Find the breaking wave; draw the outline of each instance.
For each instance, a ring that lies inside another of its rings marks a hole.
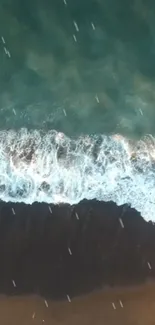
[[[155,139],[150,135],[137,142],[129,140],[119,135],[105,136],[107,135],[85,136],[70,139],[62,133],[53,130],[47,133],[40,131],[29,131],[26,129],[22,129],[18,132],[14,131],[0,131],[0,199],[6,202],[24,202],[31,205],[34,201],[58,204],[63,203],[75,204],[84,199],[94,199],[108,201],[113,201],[120,205],[127,203],[138,210],[145,219],[155,219]]]

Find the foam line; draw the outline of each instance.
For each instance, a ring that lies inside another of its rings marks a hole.
[[[82,136],[78,138],[69,138],[62,133],[53,130],[47,133],[41,131],[22,129],[18,132],[12,131],[0,131],[0,199],[6,202],[24,202],[31,205],[34,201],[58,204],[63,203],[75,204],[84,199],[94,199],[108,201],[114,201],[119,205],[127,203],[139,211],[146,220],[155,220],[155,139],[150,135],[137,142],[131,141],[119,135],[108,136],[104,135],[89,136]]]

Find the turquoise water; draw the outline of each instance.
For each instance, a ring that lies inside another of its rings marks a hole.
[[[70,136],[73,135],[99,133],[105,134],[112,133],[119,133],[134,138],[138,138],[148,133],[154,134],[155,114],[155,34],[154,30],[155,20],[155,1],[103,0],[84,0],[64,0],[43,1],[37,0],[24,2],[20,0],[0,0],[0,32],[2,37],[0,47],[0,128],[5,129],[25,127],[35,129],[57,129]]]

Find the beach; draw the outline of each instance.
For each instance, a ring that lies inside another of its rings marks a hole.
[[[72,325],[155,325],[155,137],[155,59],[155,2],[138,0],[133,1],[125,0],[33,0],[1,0],[0,5],[0,197],[0,325],[29,325],[33,324]]]
[[[64,301],[59,301],[47,300],[48,307],[47,307],[43,298],[38,296],[24,296],[12,297],[0,296],[0,322],[4,325],[30,325],[32,324],[37,325],[41,324],[68,325],[77,324],[88,325],[94,325],[92,324],[100,325],[104,324],[109,325],[153,325],[155,317],[155,283],[149,282],[139,286],[133,286],[129,288],[105,288],[105,289],[72,299],[69,303],[67,299]]]
[[[75,206],[63,205],[51,205],[35,203],[31,205],[8,203],[0,202],[0,259],[1,263],[0,274],[0,322],[7,325],[12,324],[80,324],[118,324],[122,325],[153,324],[155,313],[154,309],[155,303],[154,277],[155,273],[155,259],[154,255],[155,239],[155,227],[153,222],[146,222],[137,211],[126,205],[118,207],[114,202],[84,201]]]

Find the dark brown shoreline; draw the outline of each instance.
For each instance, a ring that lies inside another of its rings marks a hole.
[[[66,299],[66,295],[74,296],[87,293],[98,288],[102,288],[107,285],[112,287],[144,283],[149,278],[154,278],[155,274],[155,225],[151,222],[146,222],[137,211],[127,206],[118,207],[112,202],[99,202],[95,201],[84,201],[76,206],[72,207],[68,205],[60,206],[51,206],[52,214],[49,209],[49,205],[36,203],[32,205],[6,203],[0,202],[0,293],[9,295],[36,294],[56,299]],[[16,286],[12,285],[14,280]],[[121,224],[120,217],[123,223]]]

